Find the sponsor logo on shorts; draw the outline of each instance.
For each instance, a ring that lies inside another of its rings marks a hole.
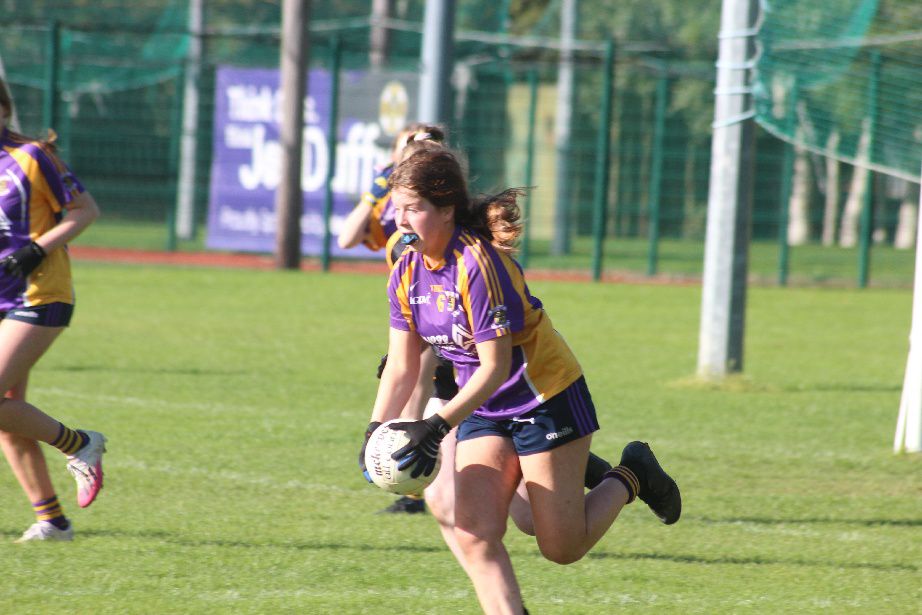
[[[39,313],[32,311],[16,310],[11,313],[14,316],[29,318],[39,318]]]
[[[520,417],[512,417],[511,421],[521,423],[529,423],[533,425],[535,424],[535,418],[533,417],[524,418]]]
[[[567,426],[560,430],[561,431],[546,434],[545,438],[548,440],[554,440],[562,438],[567,436],[573,433],[573,427]]]

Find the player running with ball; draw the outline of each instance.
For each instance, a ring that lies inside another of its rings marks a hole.
[[[455,534],[483,611],[487,613],[524,613],[522,598],[503,539],[510,504],[519,481],[524,479],[530,501],[534,533],[543,556],[562,565],[580,560],[607,531],[623,507],[639,496],[665,524],[677,522],[682,504],[677,483],[663,471],[647,444],[634,441],[625,447],[620,461],[595,488],[584,495],[583,484],[592,433],[599,428],[593,403],[578,361],[552,325],[540,301],[530,294],[519,265],[508,255],[521,229],[515,189],[473,202],[457,158],[447,150],[423,150],[402,161],[388,180],[399,230],[419,237],[392,269],[388,290],[391,311],[388,355],[371,418],[382,422],[398,416],[416,386],[421,344],[433,344],[454,364],[459,392],[436,413],[426,419],[403,424],[411,443],[394,455],[416,471],[430,472],[441,441],[455,425],[458,429],[455,463]]]

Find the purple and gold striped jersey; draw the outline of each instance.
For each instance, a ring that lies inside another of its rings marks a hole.
[[[85,190],[67,167],[55,157],[48,155],[36,142],[22,143],[9,138],[9,134],[5,129],[0,136],[0,259],[26,245],[55,226],[62,218],[64,207]],[[35,306],[56,302],[73,303],[74,299],[69,259],[65,248],[52,250],[26,280],[0,271],[0,311],[7,311],[20,307]]]
[[[390,326],[399,330],[414,332],[427,342],[436,346],[441,355],[454,364],[458,387],[464,387],[480,364],[475,344],[507,335],[512,336],[513,352],[510,376],[475,413],[490,419],[507,418],[524,414],[565,389],[582,375],[581,367],[565,341],[555,330],[539,299],[530,294],[519,265],[514,259],[498,251],[488,242],[466,230],[458,228],[448,246],[442,263],[431,269],[425,264],[422,254],[412,249],[406,250],[392,269],[388,287],[390,306]]]
[[[379,250],[385,247],[389,238],[396,232],[395,210],[391,203],[390,192],[387,185],[389,177],[395,168],[392,164],[382,170],[375,178],[371,190],[364,193],[361,198],[361,203],[368,203],[372,208],[363,244],[372,250]]]

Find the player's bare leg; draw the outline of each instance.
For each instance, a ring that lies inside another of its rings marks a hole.
[[[518,529],[523,533],[530,536],[534,536],[535,532],[530,501],[524,479],[518,485],[510,503],[509,515]]]
[[[453,428],[441,443],[441,468],[437,477],[425,491],[425,500],[430,511],[438,523],[445,542],[461,566],[466,571],[463,555],[454,533],[455,519],[455,458],[457,443],[456,438],[457,428]],[[531,509],[524,481],[520,481],[510,504],[510,516],[522,533],[533,536],[534,532]],[[441,409],[448,401],[432,398],[423,416],[427,417]]]
[[[459,443],[456,452],[456,479],[455,533],[467,564],[465,568],[472,581],[482,609],[488,615],[519,615],[523,610],[521,594],[508,553],[502,541],[506,530],[510,502],[521,477],[517,456],[510,440],[495,436],[484,436]]]
[[[613,479],[604,480],[588,494],[584,493],[583,483],[591,436],[587,436],[548,451],[522,456],[519,460],[531,503],[537,541],[542,554],[551,561],[561,564],[573,563],[583,557],[607,531],[632,496],[620,481]]]
[[[101,456],[105,449],[105,437],[96,432],[73,431],[18,396],[0,398],[0,430],[16,435],[25,440],[35,440],[45,442],[59,449],[68,456],[68,468],[78,481],[78,504],[82,507],[88,506],[94,500],[102,485]],[[7,392],[24,385],[32,367],[63,331],[64,327],[47,327],[6,319],[0,321],[0,391]],[[23,440],[8,440],[11,454],[8,458],[18,478],[39,471],[34,458],[35,448],[31,446],[17,447]],[[27,492],[30,487],[23,485]]]
[[[55,495],[54,488],[50,478],[44,454],[36,440],[0,430],[0,446],[14,474],[31,502],[42,501]],[[6,398],[24,400],[27,384],[25,380],[7,391]]]
[[[467,572],[467,568],[464,556],[455,534],[455,487],[454,468],[457,428],[453,428],[441,443],[441,467],[436,478],[425,491],[425,499],[429,510],[437,522],[444,541],[462,568]],[[445,401],[433,399],[441,407]]]
[[[0,323],[0,389],[4,394],[25,383],[30,370],[62,331],[64,327],[40,327],[17,321],[3,320]],[[57,437],[60,423],[17,396],[18,398],[5,398],[0,401],[0,430],[16,434],[26,438],[50,443]]]

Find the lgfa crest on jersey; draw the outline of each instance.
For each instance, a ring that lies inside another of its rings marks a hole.
[[[505,305],[499,305],[489,311],[492,318],[492,323],[491,327],[495,329],[506,327],[508,323],[507,309]]]

